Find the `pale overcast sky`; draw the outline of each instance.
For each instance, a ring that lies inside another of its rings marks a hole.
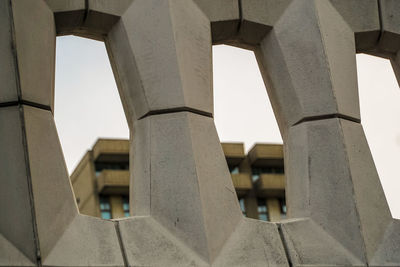
[[[103,43],[86,39],[68,36],[57,38],[56,84],[55,119],[68,168],[71,173],[84,154],[99,137],[116,138],[128,138],[128,128],[105,48]],[[282,141],[253,52],[227,46],[215,46],[213,50],[215,122],[221,142],[245,142],[246,152],[257,142],[282,143]],[[393,216],[400,219],[400,90],[393,73],[389,61],[365,55],[357,55],[358,74],[362,122]]]

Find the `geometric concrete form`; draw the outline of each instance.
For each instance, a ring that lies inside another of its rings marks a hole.
[[[338,241],[353,255],[364,262],[368,259],[372,258],[377,249],[377,245],[382,239],[386,228],[392,220],[379,179],[370,154],[367,143],[360,124],[340,119],[331,119],[308,122],[292,127],[289,131],[288,140],[285,146],[287,155],[286,159],[287,165],[287,194],[291,196],[288,204],[291,208],[289,216],[296,218],[307,217],[311,219],[331,236]]]
[[[0,222],[1,245],[4,249],[0,249],[0,251],[7,251],[7,257],[0,257],[1,266],[20,265],[25,265],[27,261],[36,264],[36,249],[35,244],[33,215],[31,205],[30,191],[27,179],[25,164],[25,156],[22,142],[23,131],[21,127],[21,120],[19,107],[0,107],[0,146],[2,150],[0,165],[1,172],[0,173],[0,209],[2,214]],[[0,253],[0,255],[6,256],[5,253]]]
[[[280,226],[284,240],[288,250],[288,257],[293,266],[366,266],[365,260],[359,258],[348,249],[345,247],[319,225],[312,220],[308,219],[295,219],[282,223]]]
[[[113,0],[12,0],[0,2],[0,139],[0,215],[0,266],[315,266],[400,266],[400,223],[391,216],[360,121],[355,52],[362,52],[390,58],[399,77],[400,34],[398,19],[400,6],[396,0],[286,0],[282,1],[264,0]],[[105,41],[131,132],[131,211],[134,217],[112,221],[85,216],[78,213],[53,119],[55,35],[73,34]],[[244,218],[241,212],[213,121],[212,70],[211,45],[225,43],[254,50],[285,142],[286,189],[289,221],[270,223]]]
[[[213,113],[211,49],[211,32],[208,20],[199,8],[191,1],[173,1],[137,0],[131,5],[111,31],[107,43],[108,50],[116,64],[114,68],[115,75],[120,79],[121,94],[124,100],[130,102],[123,105],[133,107],[134,111],[128,110],[134,117],[129,120],[139,119],[147,115],[167,110],[176,109],[194,110],[195,112],[209,115]]]
[[[380,17],[380,4],[381,0],[366,0],[362,1],[356,0],[330,0],[330,3],[335,7],[337,11],[343,18],[349,26],[353,31],[355,36],[356,48],[356,52],[362,52],[375,47],[380,37],[381,32]]]
[[[35,1],[23,0],[21,1],[11,1],[10,5],[12,12],[10,16],[12,39],[8,39],[8,42],[12,43],[15,65],[15,70],[14,81],[17,85],[18,98],[13,99],[13,101],[21,100],[53,110],[54,100],[54,83],[56,32],[54,22],[53,13],[43,1]]]
[[[239,26],[241,22],[240,12],[240,1],[234,0],[194,0],[194,1],[204,13],[208,18],[210,22],[212,31],[212,36],[213,44],[218,44],[225,43],[229,40],[235,39],[237,32]]]
[[[113,223],[78,214],[72,190],[58,139],[52,114],[47,110],[29,107],[23,107],[24,125],[26,136],[28,164],[30,171],[30,175],[36,219],[37,231],[37,237],[39,241],[42,264],[46,266],[60,265],[65,266],[76,266],[82,264],[80,259],[85,258],[88,264],[111,266],[123,263],[115,227]],[[39,193],[46,192],[46,194]]]
[[[260,48],[255,51],[268,91],[283,137],[285,133],[285,129],[299,122],[313,118],[335,116],[348,118],[356,121],[360,121],[357,84],[354,33],[329,1],[319,1],[297,0],[291,2],[274,26],[272,30],[260,44]]]
[[[12,79],[11,77],[15,77],[16,73],[15,60],[13,52],[13,48],[10,44],[12,38],[11,23],[12,25],[10,4],[8,1],[0,1],[0,23],[1,27],[0,38],[0,61],[2,65],[0,72],[0,82],[1,86],[0,103],[4,103],[14,101],[18,99],[18,95],[17,88],[16,79]]]
[[[395,54],[399,51],[400,43],[400,24],[399,26],[400,21],[397,15],[397,13],[400,8],[399,2],[395,0],[382,0],[380,4],[381,6],[382,33],[382,35],[379,41],[379,46],[378,50],[386,53],[390,53]]]
[[[17,265],[26,265],[26,258],[35,265],[40,264],[44,266],[76,266],[89,264],[94,265],[113,266],[124,263],[122,257],[114,223],[78,214],[56,130],[52,113],[48,110],[24,105],[17,105],[0,108],[1,137],[0,142],[6,154],[2,158],[1,165],[5,171],[0,174],[1,188],[1,209],[4,216],[0,223],[0,229],[2,236],[2,246],[10,246],[14,249],[7,249],[7,258],[12,261],[4,264],[4,266]],[[18,260],[8,258],[18,254]],[[86,263],[82,263],[81,258],[85,258]],[[21,253],[14,253],[17,248]],[[6,261],[1,257],[1,262]]]
[[[240,30],[239,29],[236,45],[245,44],[252,46],[257,45],[263,40],[266,35],[273,27],[282,14],[287,8],[292,1],[290,0],[277,1],[271,0],[249,0],[245,1],[242,1],[242,18]]]
[[[237,229],[230,238],[221,253],[212,266],[275,266],[286,267],[290,266],[280,234],[276,225],[272,223],[247,218],[243,218]]]
[[[132,209],[133,215],[150,215],[202,257],[212,262],[217,256],[223,245],[243,217],[240,211],[235,191],[228,170],[224,164],[223,150],[218,145],[219,141],[212,118],[187,112],[182,112],[153,116],[140,120],[134,125],[134,156],[133,167],[134,185],[131,192],[133,206]],[[168,203],[164,200],[168,198]]]

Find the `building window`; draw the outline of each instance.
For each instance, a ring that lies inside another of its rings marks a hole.
[[[124,216],[126,217],[130,217],[129,204],[129,198],[127,197],[123,197],[123,206]]]
[[[258,211],[259,219],[264,221],[268,221],[268,212],[266,203],[266,199],[265,198],[259,199],[257,199],[258,209]]]
[[[245,204],[244,199],[245,198],[239,198],[239,202],[241,210],[243,215],[246,216]]]
[[[113,162],[109,163],[105,162],[96,162],[95,165],[95,173],[97,178],[101,173],[104,170],[129,170],[129,162],[123,162],[119,163]]]
[[[252,168],[252,181],[255,182],[259,178],[261,174],[284,174],[284,167],[277,167],[270,166],[266,167],[256,167]]]
[[[286,218],[287,214],[287,208],[285,199],[280,199],[281,214],[281,218],[284,219]]]
[[[100,199],[100,208],[101,218],[106,219],[111,219],[111,209],[110,202],[108,197],[101,196]]]
[[[229,170],[231,174],[238,174],[239,172],[239,167],[237,166],[229,166]]]

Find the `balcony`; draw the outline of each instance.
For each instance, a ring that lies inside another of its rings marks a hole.
[[[129,182],[130,178],[128,170],[103,170],[99,176],[98,175],[97,182],[98,192],[105,195],[116,194],[129,195]]]
[[[261,174],[259,178],[256,182],[255,185],[257,189],[257,195],[260,197],[280,197],[280,198],[285,196],[285,178],[284,174]]]
[[[247,194],[252,188],[252,183],[251,178],[249,174],[241,173],[237,173],[239,174],[231,174],[232,181],[235,189],[239,198]]]
[[[248,156],[250,164],[255,167],[274,166],[283,166],[283,145],[277,144],[257,144],[248,152]]]
[[[221,143],[222,148],[226,159],[229,166],[235,166],[239,164],[245,157],[244,147],[243,143]]]
[[[98,162],[129,162],[129,140],[117,139],[99,139],[95,144],[92,149],[93,153],[93,159]]]

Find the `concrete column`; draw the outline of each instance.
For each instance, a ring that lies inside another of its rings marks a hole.
[[[266,201],[269,220],[269,221],[274,222],[279,221],[281,218],[281,209],[279,199],[275,198],[268,198]]]
[[[124,213],[123,206],[122,196],[113,195],[109,197],[110,201],[111,210],[112,218],[114,219],[119,218],[123,218],[125,217]]]
[[[258,208],[257,200],[256,196],[253,194],[249,194],[249,196],[246,196],[244,199],[245,203],[246,215],[248,218],[258,219],[258,213],[257,206]]]
[[[364,30],[356,27],[354,18],[350,19],[344,12],[353,5],[360,5],[355,1],[339,1],[295,0],[290,3],[269,34],[265,37],[256,53],[285,144],[285,156],[288,214],[291,218],[309,217],[313,222],[294,222],[283,224],[282,229],[287,226],[288,232],[283,231],[288,243],[293,245],[291,252],[293,265],[322,264],[321,254],[332,255],[335,249],[337,256],[331,257],[324,264],[365,264],[372,260],[378,248],[378,240],[382,240],[391,218],[384,196],[360,123],[360,118],[355,55],[356,51],[355,30]],[[320,246],[307,252],[301,248],[304,244],[309,248],[318,243],[318,238],[329,240],[329,235],[340,242],[340,246]],[[377,12],[376,2],[368,0],[363,8]],[[361,162],[368,162],[368,168]],[[299,255],[300,250],[305,254]]]
[[[8,168],[2,165],[0,175],[0,206],[2,214],[0,220],[0,265],[9,266],[59,266],[102,265],[123,266],[123,261],[114,223],[82,215],[78,213],[68,173],[66,167],[53,116],[56,31],[53,12],[44,0],[33,1],[22,0],[18,1],[0,1],[0,60],[2,64],[0,71],[0,138],[2,150],[1,164],[7,164]],[[5,254],[3,248],[7,250]]]

